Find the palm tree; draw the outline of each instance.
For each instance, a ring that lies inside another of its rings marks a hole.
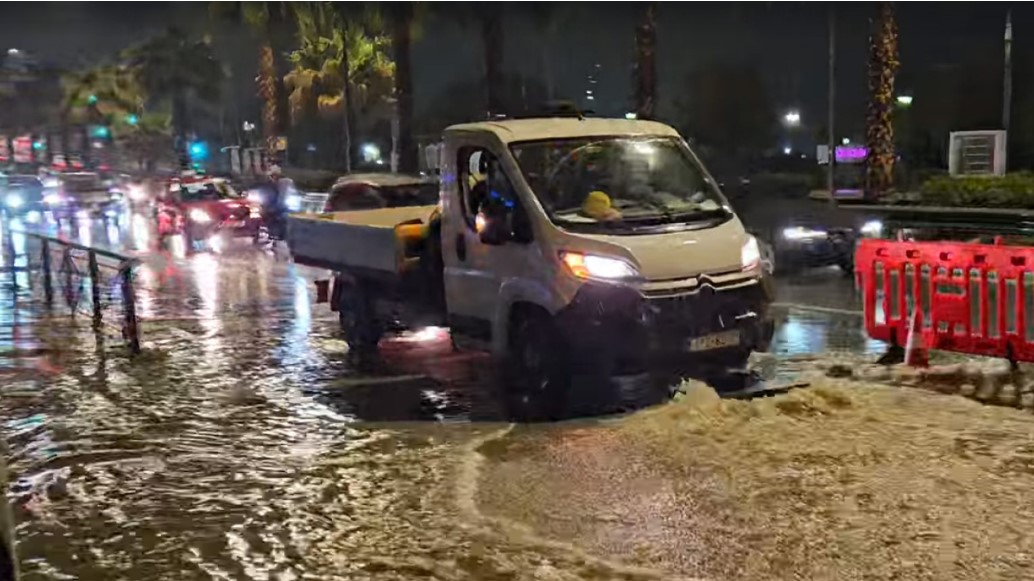
[[[897,44],[898,33],[893,5],[888,2],[881,2],[874,32],[870,34],[868,73],[869,101],[866,120],[866,137],[869,155],[866,167],[867,196],[880,197],[893,189],[895,153],[893,124],[894,88],[895,75],[899,67]]]
[[[69,124],[78,125],[83,133],[83,145],[89,144],[88,126],[92,124],[103,126],[110,139],[113,126],[124,126],[129,116],[141,113],[147,98],[145,90],[131,68],[123,65],[102,65],[85,71],[65,75],[61,81],[63,95],[59,115],[61,122],[65,154],[70,153],[70,140],[67,131]],[[88,157],[92,152],[87,145],[82,153]]]
[[[192,41],[177,29],[171,29],[164,35],[153,39],[139,46],[126,50],[124,56],[133,74],[143,88],[153,99],[162,100],[168,99],[171,103],[171,122],[174,136],[178,143],[183,163],[187,160],[186,145],[191,125],[189,118],[189,101],[194,98],[209,102],[217,102],[220,93],[223,70],[214,57],[210,45],[205,41]]]
[[[294,66],[284,79],[286,88],[290,91],[288,99],[293,122],[297,122],[305,110],[313,110],[324,115],[342,114],[342,138],[346,171],[350,171],[355,157],[352,136],[356,111],[384,103],[392,91],[393,64],[387,54],[389,39],[384,35],[373,32],[379,28],[370,14],[354,14],[351,20],[345,20],[343,11],[324,11],[320,3],[297,3],[295,7],[300,47],[287,56]]]
[[[274,159],[277,153],[276,143],[280,125],[278,110],[279,101],[278,90],[279,77],[277,72],[276,51],[274,47],[289,28],[290,14],[287,2],[214,2],[210,3],[210,11],[213,16],[230,19],[245,23],[256,33],[259,39],[259,73],[257,78],[258,94],[262,101],[262,131],[266,147],[266,154],[269,159]]]
[[[656,3],[651,1],[641,4],[641,11],[636,30],[636,49],[635,100],[637,117],[643,119],[651,119],[655,116],[657,83],[656,75]]]
[[[398,169],[403,172],[414,173],[418,170],[417,152],[413,137],[413,87],[412,78],[411,47],[414,29],[418,20],[417,9],[413,2],[399,2],[383,3],[384,14],[387,19],[391,33],[393,52],[395,63],[395,93],[398,129]]]

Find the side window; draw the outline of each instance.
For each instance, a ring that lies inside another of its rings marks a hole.
[[[463,211],[468,228],[473,231],[477,231],[477,218],[479,213],[490,214],[497,219],[504,220],[512,226],[512,241],[524,243],[532,240],[530,223],[514,186],[499,160],[487,150],[482,148],[466,148],[460,150],[459,169],[459,183],[462,191]]]

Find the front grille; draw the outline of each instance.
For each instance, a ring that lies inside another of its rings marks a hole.
[[[671,297],[649,299],[644,301],[645,315],[650,318],[658,330],[663,333],[675,333],[682,336],[695,336],[737,327],[744,321],[752,319],[750,315],[761,316],[766,301],[764,291],[761,284],[755,283],[748,286],[724,290],[717,290],[709,286],[704,286],[699,292]]]

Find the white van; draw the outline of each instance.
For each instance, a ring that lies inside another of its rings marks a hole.
[[[446,129],[440,151],[440,205],[291,216],[289,242],[296,261],[335,271],[331,307],[340,311],[343,328],[355,349],[371,353],[391,320],[411,327],[429,324],[448,325],[458,346],[489,349],[506,367],[514,387],[537,389],[568,383],[572,375],[606,375],[641,372],[659,363],[693,364],[702,361],[740,367],[752,351],[767,349],[772,327],[766,313],[771,299],[756,240],[749,235],[705,168],[674,129],[656,122],[618,119],[538,118],[462,124]]]

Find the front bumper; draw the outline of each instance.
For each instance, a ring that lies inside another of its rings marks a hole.
[[[557,314],[556,322],[564,335],[574,361],[589,367],[611,366],[610,373],[636,373],[657,366],[667,367],[732,352],[741,353],[768,349],[773,327],[768,308],[772,300],[771,281],[766,277],[756,277],[724,288],[705,285],[692,292],[659,296],[645,294],[636,287],[587,282],[578,292],[572,302]],[[739,331],[739,344],[712,350],[692,351],[690,346],[693,339],[731,331]]]

